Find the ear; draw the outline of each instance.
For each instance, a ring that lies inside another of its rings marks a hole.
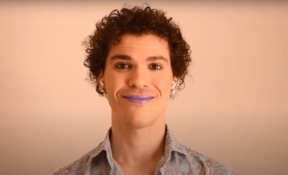
[[[177,90],[178,78],[174,76],[172,81],[171,92],[170,96],[174,95]]]
[[[97,83],[100,87],[100,89],[103,89],[101,90],[106,91],[105,86],[104,75],[102,72],[96,79]]]
[[[178,83],[178,78],[174,76],[173,77],[173,81],[176,83]]]

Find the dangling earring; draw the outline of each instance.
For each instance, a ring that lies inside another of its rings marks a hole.
[[[171,90],[172,88],[172,93],[173,95],[177,92],[178,88],[178,81],[177,83],[174,81],[172,81],[172,85]]]

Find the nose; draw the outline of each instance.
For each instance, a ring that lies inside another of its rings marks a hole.
[[[128,86],[132,88],[141,88],[146,87],[148,86],[148,82],[149,72],[146,67],[145,69],[144,66],[136,66],[132,68],[132,69],[129,73],[128,82]]]

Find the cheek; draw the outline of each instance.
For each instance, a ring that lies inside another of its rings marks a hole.
[[[111,94],[116,94],[117,92],[121,87],[122,82],[118,79],[109,79],[109,83],[108,81],[106,87],[107,88],[107,92]]]
[[[167,70],[164,71],[160,73],[159,71],[159,74],[151,76],[152,79],[155,84],[159,90],[163,94],[170,93],[172,85],[173,75],[172,77],[172,72],[171,72]]]
[[[125,86],[125,75],[122,75],[117,72],[110,70],[108,74],[108,70],[106,75],[104,75],[106,79],[107,83],[106,84],[107,93],[109,94],[109,93],[114,96],[116,96],[119,90]]]
[[[163,80],[163,79],[157,82],[159,90],[160,90],[162,94],[167,94],[167,93],[169,94],[171,90],[172,84],[172,79],[170,82],[170,79]]]
[[[117,74],[113,74],[113,72],[108,68],[105,73],[104,75],[105,85],[107,87],[105,87],[107,91],[108,94],[114,93],[115,89],[117,89],[119,83],[116,81],[118,81],[120,80],[115,77],[116,75]]]

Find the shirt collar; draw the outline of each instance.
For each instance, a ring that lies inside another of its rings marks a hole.
[[[163,167],[170,159],[171,157],[171,153],[174,151],[182,154],[187,155],[189,154],[187,148],[179,142],[172,132],[168,127],[166,123],[166,131],[165,146],[165,150],[164,155],[160,161],[159,167]]]
[[[111,128],[110,128],[107,133],[103,141],[93,150],[92,151],[91,156],[92,158],[98,156],[102,151],[106,151],[106,153],[107,159],[110,165],[110,167],[114,167],[114,160],[112,154],[111,143],[109,137],[110,136]]]
[[[168,127],[166,123],[166,131],[165,148],[165,153],[167,150],[171,153],[173,151],[175,151],[186,155],[189,154],[187,148],[179,142],[172,132]]]
[[[172,132],[168,127],[166,123],[165,125],[166,132],[165,145],[165,151],[164,156],[163,158],[165,163],[168,161],[171,156],[171,152],[174,151],[178,152],[182,154],[188,155],[189,154],[187,148],[179,142]],[[114,165],[114,160],[112,155],[111,144],[109,136],[110,136],[111,128],[110,128],[107,133],[104,140],[92,151],[91,156],[91,157],[95,157],[99,155],[102,151],[106,151],[107,159],[111,167],[115,166]]]

